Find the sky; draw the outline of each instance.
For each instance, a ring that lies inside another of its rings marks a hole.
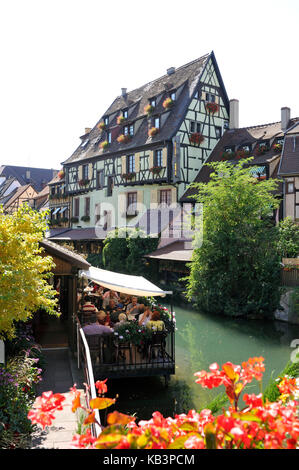
[[[213,50],[229,97],[240,100],[240,127],[280,121],[281,106],[291,107],[291,117],[299,117],[299,65],[297,48],[299,12],[299,0],[253,0],[249,1],[223,0],[204,1],[200,0],[109,0],[0,0],[0,118],[1,144],[0,165],[14,165],[61,169],[61,163],[69,157],[80,143],[80,138],[86,127],[93,127],[115,98],[121,94],[121,88],[132,90],[165,74],[167,68],[181,66]]]

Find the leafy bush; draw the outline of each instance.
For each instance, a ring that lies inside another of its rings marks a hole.
[[[279,238],[277,247],[281,258],[294,258],[299,256],[299,227],[289,216],[279,223]]]

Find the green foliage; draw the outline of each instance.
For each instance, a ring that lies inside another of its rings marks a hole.
[[[108,235],[104,241],[104,246],[102,254],[102,258],[105,269],[112,271],[136,275],[141,275],[145,276],[150,273],[143,256],[146,254],[156,249],[158,244],[158,238],[152,238],[147,236],[142,230],[128,227],[126,228],[120,228],[108,233]]]
[[[125,322],[118,326],[115,330],[114,334],[121,343],[130,342],[135,345],[140,346],[144,345],[146,341],[152,337],[152,331],[144,326],[140,326],[137,321]]]
[[[290,295],[290,308],[291,312],[292,312],[299,317],[299,288],[297,287],[293,289]]]
[[[280,392],[277,385],[280,381],[280,377],[288,376],[292,378],[298,378],[299,376],[299,362],[295,363],[289,361],[286,365],[282,372],[280,373],[276,379],[271,378],[264,392],[263,397],[264,395],[264,400],[268,399],[271,403],[277,401],[280,395]]]
[[[281,258],[294,258],[299,256],[299,227],[289,216],[279,223],[279,233],[278,250]]]
[[[250,159],[246,159],[235,165],[225,162],[209,164],[214,170],[208,183],[195,183],[197,203],[203,203],[203,226],[196,230],[197,237],[203,236],[202,246],[194,248],[192,262],[190,266],[190,275],[187,279],[187,299],[193,301],[197,308],[209,313],[222,314],[233,316],[255,316],[260,317],[271,316],[280,303],[280,261],[276,248],[278,237],[278,230],[271,221],[272,209],[277,208],[279,204],[272,193],[277,183],[272,180],[258,182],[252,175],[250,169],[243,166]]]
[[[0,336],[14,336],[14,321],[25,321],[32,316],[33,312],[42,307],[49,313],[55,314],[55,308],[56,302],[55,297],[56,293],[48,282],[50,271],[54,265],[52,257],[42,255],[43,250],[38,243],[43,239],[44,233],[47,227],[46,220],[47,215],[31,210],[27,205],[23,205],[20,209],[12,214],[4,214],[0,207]]]

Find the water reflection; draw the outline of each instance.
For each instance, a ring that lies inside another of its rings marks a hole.
[[[204,407],[220,393],[224,391],[223,387],[211,390],[205,389],[195,383],[194,372],[203,369],[207,370],[211,363],[216,362],[220,365],[228,360],[238,365],[250,357],[261,356],[265,358],[266,370],[263,381],[264,388],[272,376],[276,377],[283,369],[289,360],[292,350],[290,346],[292,340],[299,337],[299,326],[280,322],[244,320],[205,315],[194,311],[189,306],[177,305],[173,308],[176,313],[177,326],[176,339],[176,375],[172,376],[168,388],[165,388],[164,378],[156,377],[150,378],[122,379],[110,381],[110,395],[119,393],[117,409],[122,412],[131,414],[135,413],[138,419],[149,419],[154,411],[159,410],[165,416],[174,416],[174,414],[186,412],[190,409],[198,410]],[[255,384],[250,386],[249,393],[259,393],[259,388]]]

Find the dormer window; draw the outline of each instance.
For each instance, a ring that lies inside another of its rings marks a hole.
[[[126,109],[122,111],[123,118],[126,119],[128,118],[128,109]]]
[[[109,116],[105,116],[103,120],[106,126],[109,124]]]
[[[215,95],[207,92],[206,95],[206,101],[213,103],[215,103]]]
[[[250,144],[246,144],[241,146],[240,146],[238,150],[243,150],[245,152],[250,152],[251,150],[251,146]]]
[[[149,103],[152,107],[156,107],[156,98],[151,98],[149,101]]]
[[[131,125],[127,125],[123,127],[123,133],[126,137],[128,135],[133,136],[134,134],[134,126],[132,123]]]
[[[190,121],[190,133],[199,133],[201,132],[200,127],[200,123],[194,121]]]
[[[88,139],[86,140],[83,142],[82,141],[81,147],[84,148],[86,147],[89,141]]]
[[[160,118],[161,117],[157,116],[153,118],[153,127],[157,128],[158,130],[160,127]]]
[[[197,90],[194,96],[194,99],[198,99],[199,98],[199,94]]]
[[[172,101],[175,101],[176,99],[176,93],[174,90],[172,93],[171,91],[170,97]]]
[[[224,150],[226,153],[233,153],[234,151],[234,147],[225,147]]]
[[[112,136],[110,130],[107,134],[107,140],[109,144],[112,142]]]

